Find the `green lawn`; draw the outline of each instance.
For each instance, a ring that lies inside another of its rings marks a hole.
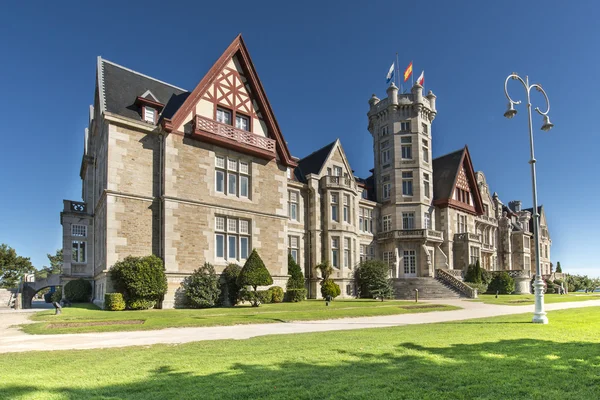
[[[534,304],[534,295],[499,295],[496,299],[494,294],[482,294],[482,295],[478,295],[479,299],[471,301],[481,301],[487,304],[510,305],[521,305]],[[544,303],[550,303],[573,302],[592,300],[600,300],[600,294],[573,293],[568,295],[550,294],[544,295]]]
[[[217,326],[264,323],[280,323],[290,321],[317,320],[350,317],[375,316],[422,312],[455,310],[459,308],[445,305],[416,304],[410,301],[341,300],[334,300],[327,308],[322,300],[308,300],[303,302],[293,303],[265,304],[257,308],[245,305],[228,308],[216,308],[197,310],[184,309],[178,310],[156,310],[112,312],[101,310],[90,304],[79,304],[72,307],[64,307],[61,316],[55,316],[53,309],[32,315],[32,320],[40,322],[21,326],[24,332],[34,334],[50,334],[96,332],[146,330],[180,327]],[[106,324],[100,325],[73,326],[73,324],[87,324],[85,323]]]
[[[600,307],[549,312],[550,325],[536,325],[529,323],[532,314],[509,316],[449,323],[322,333],[268,336],[246,340],[210,341],[179,345],[161,345],[139,348],[6,354],[0,356],[0,399],[138,399],[142,400],[165,399],[434,399],[600,399]]]

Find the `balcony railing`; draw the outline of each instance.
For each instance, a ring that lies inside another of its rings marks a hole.
[[[491,224],[497,225],[498,224],[498,220],[495,218],[484,215],[479,215],[481,216],[477,216],[476,219],[487,222]]]
[[[356,182],[353,178],[349,178],[338,176],[323,176],[320,181],[321,188],[346,188],[355,191],[357,190],[357,186]]]
[[[495,247],[491,244],[489,244],[483,243],[482,246],[483,249],[488,250],[493,250],[494,248]]]
[[[243,151],[245,149],[263,156],[267,158],[275,158],[276,144],[275,140],[254,134],[250,132],[235,128],[233,126],[217,122],[217,121],[197,115],[194,121],[194,134],[199,135],[212,142]]]
[[[460,233],[454,235],[454,241],[473,241],[481,243],[482,242],[482,238],[480,234],[468,233]]]
[[[443,232],[427,229],[412,229],[408,230],[397,230],[386,232],[382,232],[378,234],[377,239],[388,239],[392,238],[403,239],[430,239],[438,241],[443,241]]]

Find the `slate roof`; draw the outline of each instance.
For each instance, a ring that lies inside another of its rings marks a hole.
[[[102,87],[100,93],[104,95],[103,102],[105,111],[126,117],[138,120],[141,118],[140,107],[135,104],[136,98],[143,95],[148,89],[158,101],[165,105],[162,115],[163,117],[170,118],[183,103],[183,102],[190,92],[136,72],[106,60],[99,58],[99,65],[101,77],[100,84]]]
[[[298,161],[298,166],[294,170],[295,175],[298,181],[306,183],[306,176],[310,174],[315,174],[319,172],[322,168],[327,159],[327,158],[337,141],[337,140],[329,144],[303,158]]]
[[[452,190],[454,183],[465,149],[464,148],[434,159],[433,162],[433,200],[452,198]]]
[[[529,208],[523,210],[526,211],[530,212],[532,216],[529,221],[529,230],[530,232],[534,232],[534,230],[533,207]],[[541,219],[541,217],[543,210],[543,205],[539,206],[538,207],[538,212]]]

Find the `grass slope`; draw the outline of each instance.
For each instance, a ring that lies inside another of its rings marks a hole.
[[[240,341],[201,342],[176,346],[161,345],[139,348],[9,354],[0,355],[1,384],[0,399],[255,399],[535,399],[600,398],[600,307],[549,312],[550,325],[531,325],[529,314],[438,324],[293,335],[268,336]]]
[[[480,301],[487,304],[508,305],[521,305],[534,304],[535,297],[533,294],[527,295],[499,295],[496,299],[494,294],[483,294],[478,296],[480,298],[472,301]],[[573,293],[568,295],[550,294],[544,295],[544,302],[549,304],[551,303],[574,302],[592,300],[600,300],[600,295]]]
[[[24,332],[32,334],[50,334],[96,332],[148,330],[175,327],[223,326],[232,325],[264,323],[280,323],[290,321],[317,320],[350,317],[376,316],[423,312],[455,310],[459,308],[445,305],[437,305],[431,308],[418,308],[425,304],[415,306],[415,302],[405,301],[344,300],[334,300],[327,308],[324,301],[310,300],[304,302],[294,303],[264,304],[258,308],[244,305],[228,308],[216,308],[196,310],[185,309],[177,310],[154,310],[113,312],[101,310],[90,304],[79,304],[73,307],[64,307],[61,316],[55,316],[53,309],[32,315],[32,320],[40,322],[21,326]],[[59,323],[82,323],[84,322],[109,322],[113,325],[102,325],[69,327],[55,327]],[[126,321],[143,320],[143,324],[126,324]]]

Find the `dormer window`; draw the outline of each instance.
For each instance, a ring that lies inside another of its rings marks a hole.
[[[146,122],[154,124],[156,120],[156,111],[155,109],[151,107],[145,106],[144,109],[144,114],[143,118],[145,122]]]
[[[216,116],[217,122],[230,125],[232,124],[231,113],[232,112],[228,110],[220,107],[218,107],[216,112]]]

